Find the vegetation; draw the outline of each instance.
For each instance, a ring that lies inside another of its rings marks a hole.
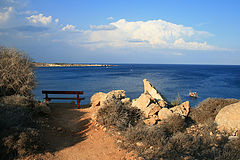
[[[172,100],[171,103],[173,106],[176,106],[181,104],[182,102],[182,100],[180,94],[178,92],[178,95],[175,100]]]
[[[29,97],[27,96],[32,96],[32,90],[36,85],[36,81],[32,67],[32,63],[29,57],[20,51],[16,49],[12,48],[2,47],[0,49],[0,96],[4,96],[19,95]]]
[[[12,48],[1,47],[0,50],[0,131],[0,159],[13,159],[36,153],[42,151],[44,145],[41,142],[41,138],[42,136],[39,131],[39,126],[36,122],[37,116],[49,114],[50,110],[45,103],[35,101],[33,98],[32,90],[35,86],[36,82],[30,59],[24,54],[16,49]]]
[[[210,99],[210,98],[200,103],[196,109],[191,109],[190,117],[184,119],[180,116],[174,116],[159,125],[154,125],[152,126],[144,124],[138,110],[134,109],[129,106],[125,105],[120,102],[107,105],[100,109],[97,118],[99,123],[107,127],[111,127],[120,131],[122,136],[118,144],[124,149],[133,150],[137,152],[139,156],[143,157],[145,159],[157,160],[162,158],[167,159],[215,159],[219,160],[224,159],[240,159],[240,139],[231,141],[227,139],[229,135],[220,133],[217,129],[214,119],[219,110],[225,106],[239,101],[234,99]],[[137,116],[132,116],[136,118],[131,119],[128,115],[139,115]]]

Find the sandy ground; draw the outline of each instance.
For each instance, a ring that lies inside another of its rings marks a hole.
[[[44,130],[44,135],[45,143],[47,143],[49,154],[45,154],[38,158],[33,159],[45,159],[68,160],[118,160],[125,159],[126,151],[118,148],[114,141],[114,137],[109,134],[105,133],[100,127],[96,127],[96,125],[92,124],[90,117],[91,112],[91,108],[87,105],[82,105],[81,109],[77,109],[73,104],[50,104],[51,110],[51,115],[48,120],[49,124],[49,128]]]

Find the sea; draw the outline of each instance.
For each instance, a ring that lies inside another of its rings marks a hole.
[[[38,83],[34,93],[36,99],[41,100],[46,96],[42,94],[41,90],[75,90],[84,91],[85,100],[82,101],[81,104],[89,104],[92,95],[98,92],[102,92],[106,93],[115,90],[125,90],[127,97],[134,99],[139,97],[144,92],[143,79],[148,79],[163,96],[170,102],[175,99],[179,94],[183,102],[184,101],[189,101],[191,106],[195,107],[202,101],[210,97],[213,98],[233,98],[240,99],[240,66],[236,65],[188,65],[160,64],[115,64],[117,65],[106,67],[107,66],[95,67],[40,67],[35,69],[35,72]],[[188,97],[189,91],[198,93],[198,98]],[[53,100],[53,102],[67,102],[63,100]],[[66,95],[57,95],[62,96],[66,97]]]

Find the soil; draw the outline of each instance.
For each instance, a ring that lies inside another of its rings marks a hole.
[[[41,129],[44,134],[44,140],[47,147],[47,153],[28,157],[27,159],[43,159],[66,160],[117,160],[126,159],[127,151],[121,149],[116,145],[114,136],[106,132],[106,128],[99,127],[92,122],[90,117],[91,113],[91,108],[87,105],[82,105],[78,110],[74,104],[63,104],[57,103],[55,104],[50,104],[51,111],[51,115],[46,120],[47,124],[44,125],[47,126]]]

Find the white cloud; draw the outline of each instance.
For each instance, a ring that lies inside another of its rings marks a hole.
[[[134,47],[156,48],[163,49],[171,49],[194,50],[218,50],[221,49],[210,45],[205,42],[201,42],[207,37],[213,36],[212,34],[205,31],[199,31],[195,30],[191,27],[185,27],[185,26],[172,23],[159,19],[160,20],[139,21],[133,22],[129,22],[124,19],[121,19],[108,25],[91,25],[90,28],[94,30],[89,30],[84,32],[88,43],[84,43],[84,46],[92,48],[93,47],[99,48],[102,47],[119,47],[117,48]]]
[[[62,31],[71,32],[80,32],[80,30],[75,28],[77,27],[76,26],[68,24],[66,26],[62,28]]]
[[[58,17],[56,20],[55,18],[55,23],[58,23],[59,21]]]
[[[4,22],[8,20],[10,17],[10,15],[13,11],[13,7],[7,7],[3,8],[3,10],[4,11],[0,12],[0,22]]]
[[[111,17],[108,17],[107,20],[113,20],[115,18]]]
[[[90,28],[94,30],[113,30],[117,28],[116,26],[109,24],[111,25],[90,25]]]
[[[38,23],[46,25],[51,23],[52,21],[52,16],[49,16],[47,17],[42,14],[38,14],[40,15],[33,15],[29,17],[26,17],[27,20],[29,20],[29,22],[36,24]]]

